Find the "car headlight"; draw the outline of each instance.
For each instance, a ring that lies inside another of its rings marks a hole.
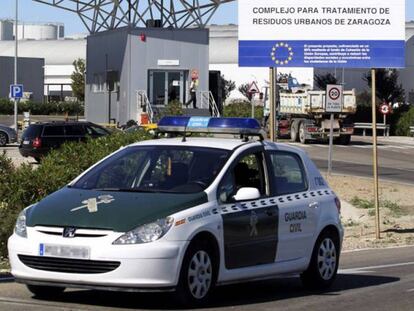
[[[157,221],[137,227],[137,228],[126,233],[112,243],[118,245],[135,244],[139,244],[153,242],[159,239],[167,233],[171,227],[175,220],[171,217],[166,218],[157,220]]]
[[[15,233],[19,236],[25,238],[27,238],[26,219],[26,210],[28,209],[23,209],[18,216],[15,227]]]

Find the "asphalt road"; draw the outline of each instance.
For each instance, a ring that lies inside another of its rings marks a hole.
[[[414,184],[414,139],[407,139],[402,142],[393,141],[391,138],[378,144],[379,179],[405,183]],[[352,142],[349,146],[334,145],[333,154],[333,173],[367,177],[373,177],[372,156],[372,145],[369,138],[354,136]],[[288,143],[303,149],[308,153],[320,170],[326,171],[328,166],[328,155],[329,145],[326,143],[314,143],[306,145],[302,145],[297,143],[292,144]]]
[[[298,278],[281,278],[274,280],[227,286],[218,288],[211,302],[205,309],[210,310],[253,310],[257,311],[278,310],[370,310],[413,310],[414,300],[414,246],[405,248],[359,251],[342,254],[338,278],[331,289],[323,292],[314,292],[303,289]],[[164,310],[177,309],[171,294],[143,294],[108,292],[85,290],[68,290],[51,301],[41,300],[33,298],[24,285],[14,283],[10,281],[2,281],[0,285],[0,310],[12,311],[17,310],[106,310],[159,309]]]

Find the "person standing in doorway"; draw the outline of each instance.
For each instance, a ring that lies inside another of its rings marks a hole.
[[[197,90],[199,82],[197,78],[192,78],[192,80],[190,84],[190,97],[189,101],[185,104],[187,108],[192,102],[194,110],[195,109],[197,109]]]

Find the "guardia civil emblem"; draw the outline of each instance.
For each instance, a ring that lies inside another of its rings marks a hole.
[[[72,212],[87,208],[89,212],[89,213],[93,213],[98,212],[98,205],[103,204],[108,204],[114,201],[115,199],[110,195],[102,195],[95,198],[90,198],[81,202],[83,205],[80,206],[75,208],[71,209],[71,213]]]
[[[272,48],[271,54],[270,55],[273,62],[277,65],[285,66],[289,64],[289,62],[293,60],[294,55],[293,48],[286,43],[282,42],[278,43],[276,43]]]

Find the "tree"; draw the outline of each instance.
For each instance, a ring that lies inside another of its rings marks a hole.
[[[384,102],[388,103],[403,102],[405,101],[405,93],[402,84],[398,83],[399,74],[397,70],[393,69],[376,69],[376,96],[380,99],[380,103]],[[372,87],[372,80],[371,71],[364,75],[364,79],[367,83],[370,88]]]
[[[315,75],[314,80],[318,89],[322,90],[326,90],[328,84],[338,84],[338,81],[336,77],[330,73],[326,73],[324,74]]]
[[[250,101],[252,98],[251,93],[249,93],[250,85],[249,83],[244,83],[246,84],[243,84],[238,87],[238,91],[245,97]]]
[[[71,83],[73,95],[80,101],[84,101],[85,95],[85,75],[86,69],[85,60],[79,58],[73,62],[74,70],[72,74],[71,75],[72,85]]]
[[[227,80],[222,74],[221,78],[222,82],[221,84],[222,90],[221,88],[222,94],[222,99],[223,103],[226,101],[232,91],[235,90],[236,86],[235,82],[231,80]]]

